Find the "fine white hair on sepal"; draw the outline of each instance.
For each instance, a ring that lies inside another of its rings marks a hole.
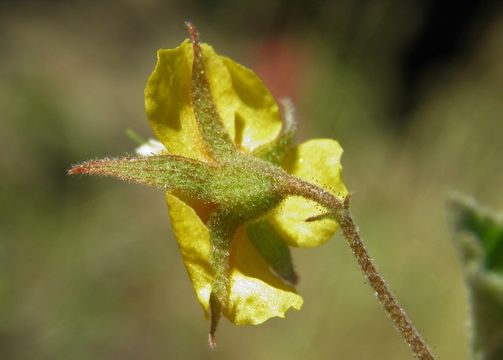
[[[284,124],[283,133],[293,133],[296,129],[297,124],[296,122],[295,113],[295,109],[292,100],[289,98],[283,98],[279,100],[281,101],[280,102],[283,107],[284,117]]]
[[[149,140],[137,148],[135,149],[135,153],[141,156],[148,156],[159,155],[168,150],[166,148],[163,144],[157,140],[153,139],[149,139]]]

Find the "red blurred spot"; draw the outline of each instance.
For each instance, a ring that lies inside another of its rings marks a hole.
[[[279,38],[276,39],[269,39],[258,45],[255,52],[255,58],[253,64],[253,68],[262,79],[273,95],[277,99],[288,97],[297,104],[301,93],[303,73],[305,63],[302,48],[289,41]]]

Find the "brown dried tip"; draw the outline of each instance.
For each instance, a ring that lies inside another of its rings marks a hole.
[[[83,168],[79,166],[76,166],[72,167],[69,171],[68,169],[67,175],[72,175],[79,174],[83,173],[82,169]]]
[[[67,175],[84,174],[89,173],[89,166],[85,163],[83,164],[81,164],[73,166],[67,173]]]
[[[190,21],[186,21],[185,24],[188,30],[192,43],[195,44],[199,42],[199,34],[196,28],[192,22]]]
[[[213,291],[210,295],[209,304],[210,302],[210,324],[209,341],[209,345],[211,349],[216,349],[216,333],[220,317],[221,317],[221,306],[216,297]]]
[[[333,216],[333,212],[327,212],[322,214],[310,217],[306,219],[305,218],[305,222],[312,222],[322,220],[329,217]]]
[[[209,334],[209,345],[212,350],[215,350],[217,346],[216,341],[215,334],[213,333],[214,334]]]
[[[106,166],[112,163],[109,159],[102,159],[100,160],[89,161],[73,166],[67,173],[67,175],[85,174],[94,175],[107,175]]]
[[[299,278],[296,272],[293,272],[287,276],[285,279],[290,285],[295,286],[299,283]]]

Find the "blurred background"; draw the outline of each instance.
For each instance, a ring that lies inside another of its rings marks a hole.
[[[124,135],[128,127],[145,136],[152,136],[144,114],[143,87],[155,63],[155,49],[176,47],[186,36],[183,20],[190,19],[197,24],[203,38],[220,52],[256,70],[277,97],[291,96],[297,107],[300,126],[297,141],[315,137],[337,138],[344,148],[345,183],[353,193],[352,209],[370,251],[398,297],[440,359],[468,359],[467,303],[460,264],[453,246],[445,206],[446,195],[453,190],[470,194],[490,207],[503,209],[503,11],[498,1],[377,0],[373,1],[210,0],[164,1],[12,1],[0,0],[0,359],[413,359],[411,354],[387,318],[360,273],[344,240],[339,235],[321,248],[293,250],[305,304],[301,311],[289,310],[286,319],[273,319],[260,326],[237,327],[224,320],[220,326],[218,350],[211,352],[207,345],[208,324],[195,297],[172,235],[162,192],[113,180],[65,176],[70,165],[88,159],[131,152],[136,145]]]

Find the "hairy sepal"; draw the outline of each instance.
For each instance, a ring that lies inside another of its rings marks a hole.
[[[179,191],[206,201],[210,201],[205,186],[217,171],[215,167],[207,163],[174,155],[161,155],[159,156],[137,157],[109,158],[89,161],[73,166],[68,173],[70,175],[81,174],[115,177],[123,181],[151,186],[157,188],[170,191]]]

